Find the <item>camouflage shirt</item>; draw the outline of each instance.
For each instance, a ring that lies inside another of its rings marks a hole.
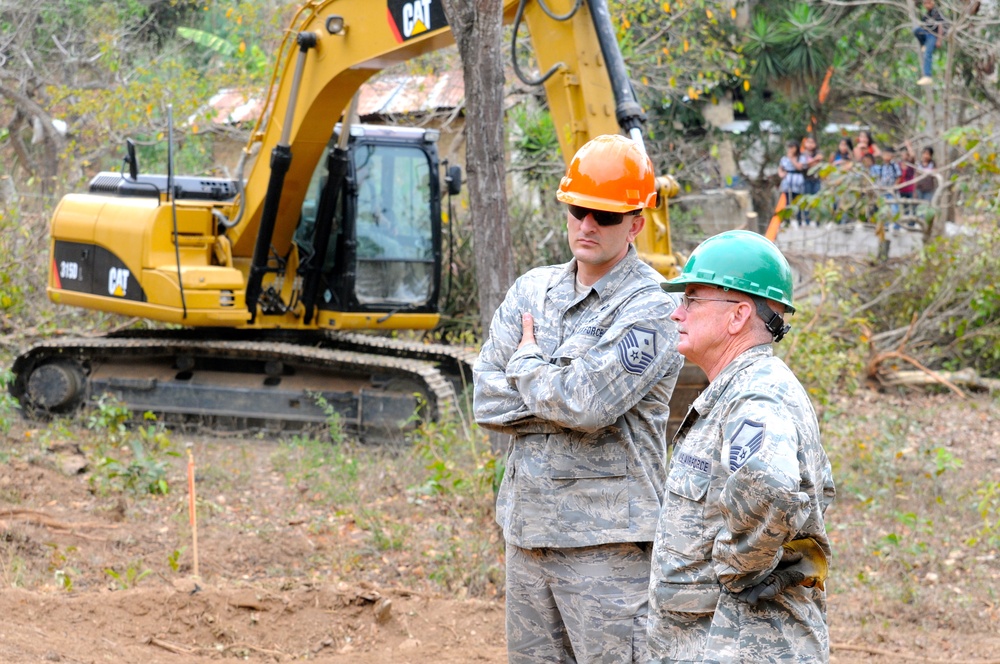
[[[722,370],[692,406],[675,437],[664,501],[653,550],[649,635],[651,652],[661,661],[720,662],[788,661],[793,662],[827,662],[829,654],[825,593],[817,588],[791,587],[771,601],[762,601],[756,606],[737,600],[734,593],[760,582],[778,565],[782,544],[803,537],[813,537],[829,557],[830,549],[823,516],[835,493],[830,463],[821,445],[815,412],[801,384],[767,344],[748,349]]]
[[[663,277],[639,259],[632,246],[625,257],[581,296],[575,292],[576,262],[533,269],[517,280],[494,316],[489,335],[475,367],[474,415],[482,427],[511,434],[504,477],[498,494],[497,517],[507,541],[521,548],[590,546],[615,542],[652,542],[661,500],[666,457],[665,440],[669,400],[684,359],[676,352],[677,329],[669,318],[677,301],[658,286]],[[534,316],[536,343],[517,349],[522,336],[521,314],[526,312]]]

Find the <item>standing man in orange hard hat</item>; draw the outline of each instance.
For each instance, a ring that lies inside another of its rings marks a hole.
[[[591,140],[576,152],[556,196],[567,205],[568,240],[574,258],[566,264],[533,269],[517,280],[496,313],[475,369],[474,415],[482,427],[510,434],[504,477],[498,494],[497,517],[507,543],[506,625],[509,662],[599,662],[627,664],[646,661],[645,629],[651,546],[660,509],[666,463],[665,434],[669,413],[668,404],[684,359],[676,351],[677,332],[670,316],[679,300],[661,289],[662,276],[639,259],[632,243],[645,224],[642,209],[656,204],[654,167],[639,145],[622,136],[604,135]]]

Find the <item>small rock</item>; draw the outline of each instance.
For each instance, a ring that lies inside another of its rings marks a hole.
[[[399,644],[397,649],[403,651],[408,650],[412,650],[416,649],[420,647],[420,641],[416,639],[412,638],[408,638]]]
[[[171,584],[175,592],[192,595],[198,592],[202,589],[196,579],[192,578],[179,578],[171,581]]]
[[[59,463],[59,469],[61,473],[67,476],[73,476],[81,474],[86,471],[88,467],[88,463],[86,459],[83,455],[73,455],[61,457]]]
[[[390,598],[382,597],[373,605],[373,611],[376,623],[382,625],[388,622],[392,617],[392,602]]]

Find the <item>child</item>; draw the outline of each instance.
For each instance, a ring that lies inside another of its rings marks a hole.
[[[881,156],[881,152],[874,140],[871,134],[868,130],[860,130],[856,140],[856,147],[861,149],[862,154],[867,153],[872,155],[877,159]]]
[[[915,156],[908,143],[901,151],[899,167],[901,173],[899,178],[898,185],[899,196],[903,201],[903,206],[904,214],[912,216],[915,212],[915,205],[912,201],[915,193]]]
[[[873,184],[877,184],[881,173],[881,166],[875,163],[875,159],[873,155],[869,153],[865,153],[861,155],[860,161],[862,172],[870,178]],[[861,221],[871,222],[877,210],[877,196],[872,192],[870,187],[864,187],[864,198],[867,202],[863,210]]]
[[[837,150],[830,156],[830,163],[839,165],[842,167],[849,167],[855,156],[855,147],[851,139],[845,137],[840,140]]]
[[[868,153],[864,153],[861,158],[861,163],[864,171],[877,183],[880,176],[881,167],[876,165],[873,155]]]
[[[799,161],[802,165],[803,172],[804,170],[805,188],[803,193],[810,194],[815,194],[820,192],[820,179],[818,175],[810,174],[809,170],[823,162],[823,155],[817,149],[817,142],[813,136],[809,135],[802,139],[802,148],[800,151]]]
[[[882,158],[883,162],[879,168],[879,174],[876,183],[878,187],[882,190],[882,195],[889,203],[891,212],[894,217],[898,217],[899,211],[899,207],[896,196],[897,186],[901,173],[900,165],[895,161],[895,150],[890,146],[886,146],[882,151]],[[893,227],[898,228],[898,225]]]
[[[935,5],[934,0],[923,0],[924,13],[921,18],[922,24],[914,30],[914,35],[924,50],[922,68],[923,75],[918,79],[917,84],[923,86],[930,85],[933,81],[932,76],[932,59],[937,43],[944,37],[947,27],[945,19]]]
[[[788,140],[786,144],[786,155],[779,161],[778,173],[781,178],[779,190],[785,197],[786,205],[790,206],[796,198],[805,191],[805,181],[800,160],[799,143],[794,140]],[[796,216],[801,220],[801,215]]]
[[[804,185],[803,193],[809,195],[818,194],[821,188],[821,181],[818,174],[810,171],[823,161],[823,155],[817,150],[817,142],[813,136],[807,134],[802,141],[799,157],[800,169],[803,173]],[[802,211],[801,218],[807,226],[813,223],[808,209]]]
[[[932,201],[937,185],[937,180],[932,174],[936,167],[933,158],[933,147],[925,147],[922,151],[919,165],[917,167],[918,174],[923,176],[915,183],[915,191],[918,199],[923,201],[930,202]]]

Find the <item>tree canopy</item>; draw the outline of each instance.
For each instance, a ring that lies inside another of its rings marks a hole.
[[[761,218],[768,218],[777,186],[776,165],[784,140],[815,131],[823,152],[833,151],[839,139],[867,127],[880,145],[933,146],[940,186],[926,223],[928,238],[948,220],[995,215],[1000,202],[994,182],[998,169],[997,122],[1000,117],[1000,88],[996,61],[1000,32],[1000,7],[968,0],[938,0],[948,26],[934,57],[934,85],[918,87],[920,47],[912,31],[921,24],[922,5],[907,0],[610,0],[609,5],[636,94],[648,112],[647,146],[659,169],[677,177],[685,191],[728,186],[749,187]],[[0,176],[16,182],[19,193],[37,195],[50,206],[54,196],[78,187],[87,175],[119,166],[124,136],[136,138],[147,169],[165,169],[167,105],[172,106],[179,137],[178,168],[186,172],[214,172],[211,144],[216,131],[248,131],[215,127],[205,103],[219,89],[266,87],[286,19],[295,8],[287,2],[224,3],[213,0],[43,0],[0,5]],[[510,167],[547,202],[561,169],[554,133],[537,94],[531,103],[506,113]],[[829,169],[823,193],[804,202],[828,220],[849,219],[872,193],[870,177],[840,178]],[[516,229],[534,213],[521,200],[512,200],[514,240],[527,245],[514,251],[518,261],[558,253],[558,228],[524,222],[529,234]],[[428,67],[458,67],[454,50],[421,61]],[[508,93],[524,93],[508,80]]]

